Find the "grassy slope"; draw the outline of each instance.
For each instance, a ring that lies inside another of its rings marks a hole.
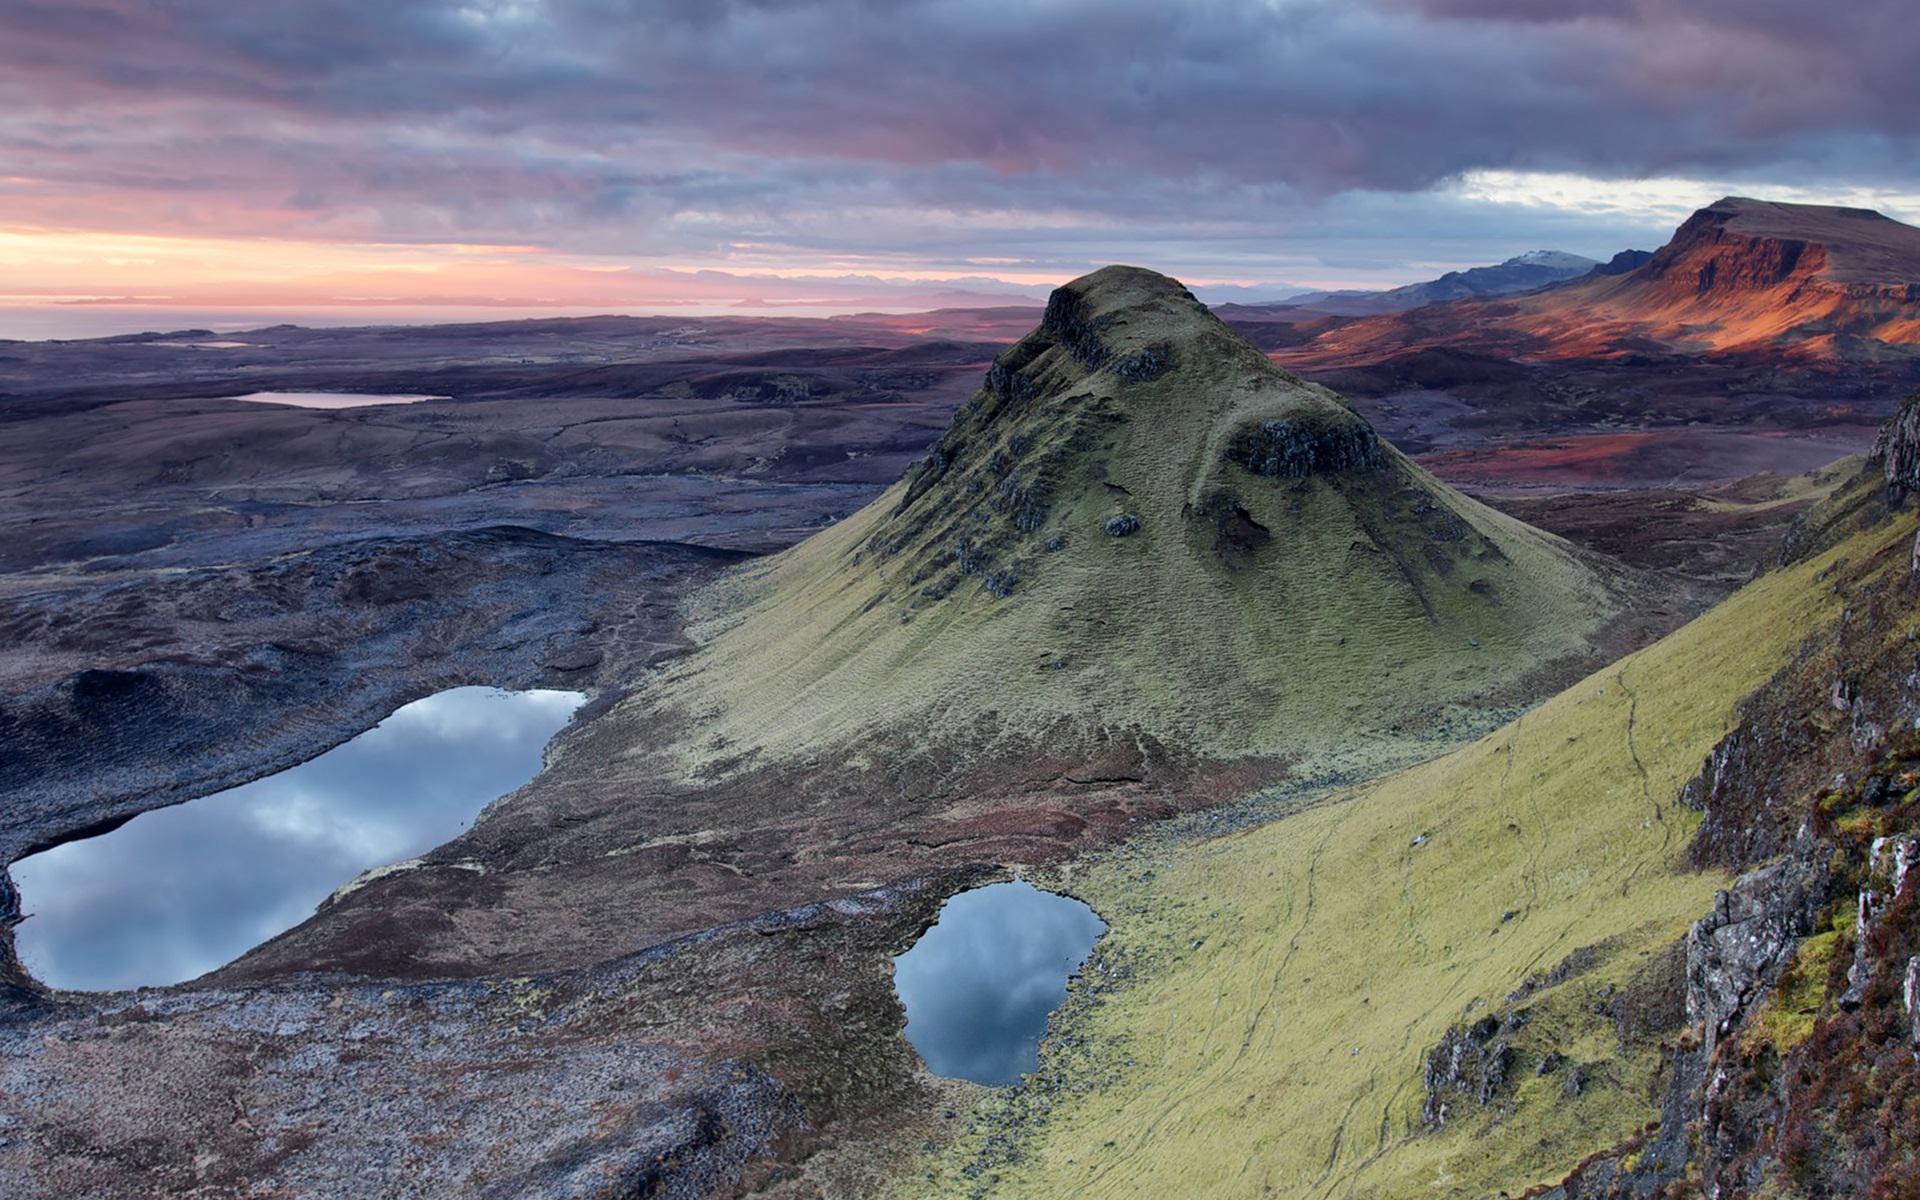
[[[961,1175],[980,1147],[963,1143],[934,1169],[944,1191],[1039,1197],[1491,1195],[1558,1178],[1584,1154],[1617,1141],[1657,1115],[1644,1089],[1655,1050],[1622,1048],[1610,1023],[1591,1016],[1598,987],[1631,982],[1704,911],[1723,878],[1676,869],[1696,817],[1672,800],[1729,724],[1735,704],[1842,605],[1821,574],[1841,558],[1859,562],[1914,532],[1909,516],[1758,581],[1676,634],[1589,678],[1528,715],[1465,749],[1267,827],[1163,854],[1152,874],[1121,857],[1072,882],[1074,889],[1116,921],[1101,956],[1137,966],[1134,981],[1082,1011],[1048,1069],[1083,1086],[1011,1103],[1030,1116],[1050,1108],[1019,1162]],[[1604,945],[1598,968],[1549,994],[1522,1047],[1518,1110],[1499,1121],[1471,1109],[1440,1134],[1417,1133],[1424,1055],[1476,1000],[1476,1015],[1580,946]],[[1561,1098],[1559,1075],[1535,1077],[1530,1062],[1547,1048],[1596,1065],[1598,1082],[1576,1101]]]
[[[1231,432],[1274,417],[1357,422],[1335,395],[1286,375],[1162,277],[1133,273],[1088,286],[1094,310],[1124,314],[1100,335],[1116,358],[1149,345],[1174,346],[1176,368],[1154,380],[1127,383],[1110,370],[1090,372],[1039,334],[1014,351],[1042,398],[984,421],[977,414],[995,399],[983,391],[956,420],[954,471],[898,514],[909,479],[854,516],[706,597],[709,607],[735,607],[711,643],[672,674],[668,694],[710,722],[712,758],[756,747],[776,756],[829,754],[881,726],[972,730],[985,714],[998,736],[1048,738],[1066,723],[1141,731],[1201,756],[1274,755],[1363,769],[1390,743],[1444,739],[1447,715],[1499,696],[1540,665],[1579,652],[1612,605],[1606,586],[1559,541],[1450,490],[1387,447],[1387,470],[1289,480],[1255,476],[1227,459]],[[1011,597],[994,599],[975,576],[955,577],[951,594],[928,601],[922,587],[945,576],[948,550],[961,535],[996,545],[1020,581]],[[1216,523],[1198,514],[1220,495],[1232,495],[1273,540],[1231,562],[1216,549]],[[1018,531],[984,504],[1010,473],[1023,482],[1049,477],[1050,504],[1041,527]],[[1100,524],[1116,511],[1136,514],[1142,526],[1132,537],[1105,537]]]

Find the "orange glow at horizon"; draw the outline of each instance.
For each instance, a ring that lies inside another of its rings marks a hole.
[[[722,304],[762,298],[780,304],[888,302],[887,287],[936,291],[951,281],[994,279],[1008,285],[1050,286],[1062,281],[1058,273],[994,270],[933,270],[837,259],[803,266],[729,262],[672,264],[572,254],[534,245],[346,242],[265,238],[225,238],[12,227],[0,227],[0,301],[21,304],[116,303],[215,307],[414,304],[553,307]]]

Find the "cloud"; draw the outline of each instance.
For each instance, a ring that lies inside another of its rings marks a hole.
[[[747,268],[798,264],[847,270],[957,268],[981,256],[1068,272],[1100,257],[1127,257],[1247,277],[1314,268],[1273,248],[1318,237],[1332,260],[1406,259],[1397,239],[1459,244],[1450,221],[1500,202],[1461,184],[1481,176],[1789,180],[1806,189],[1898,185],[1920,159],[1920,23],[1890,0],[1811,8],[1784,0],[1338,0],[1252,0],[1173,5],[1154,0],[289,0],[263,5],[207,0],[15,0],[0,16],[0,224],[134,233],[379,242],[514,242],[566,252]],[[1507,244],[1476,246],[1472,262],[1559,230],[1538,204],[1515,204]],[[1612,212],[1587,224],[1586,235],[1646,239],[1652,223]],[[1347,242],[1347,211],[1404,225]]]

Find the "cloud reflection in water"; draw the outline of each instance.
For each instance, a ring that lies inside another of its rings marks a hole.
[[[577,692],[461,687],[402,706],[379,725],[315,759],[262,780],[184,804],[142,814],[110,833],[65,844],[18,861],[10,868],[29,918],[15,929],[21,959],[37,979],[63,989],[107,990],[181,982],[214,969],[305,919],[326,896],[364,870],[418,855],[456,836],[488,802],[527,783],[540,769],[545,745],[585,699]]]
[[[1011,1084],[1037,1067],[1037,1051],[1050,1014],[1065,999],[1067,979],[1079,969],[1106,926],[1087,904],[1015,880],[960,893],[946,902],[936,923],[909,950],[895,959],[895,985],[909,1017],[905,1034],[934,1073],[994,1085]]]

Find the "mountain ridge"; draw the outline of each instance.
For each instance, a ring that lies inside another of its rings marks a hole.
[[[1304,345],[1277,352],[1276,361],[1301,367],[1373,362],[1411,351],[1443,346],[1532,361],[1617,358],[1649,354],[1714,355],[1765,354],[1808,363],[1871,361],[1920,355],[1920,230],[1871,210],[1795,204],[1729,196],[1692,214],[1651,258],[1626,271],[1593,274],[1521,296],[1462,300],[1401,313],[1360,318],[1328,329]]]
[[[716,659],[750,658],[806,692],[820,685],[822,650],[860,627],[859,668],[876,688],[952,653],[943,637],[976,638],[990,628],[1049,666],[1035,689],[948,660],[942,689],[973,680],[980,693],[1104,723],[1135,723],[1158,736],[1231,753],[1283,752],[1286,739],[1236,727],[1242,714],[1204,674],[1240,662],[1247,692],[1280,686],[1273,659],[1320,657],[1329,669],[1365,672],[1367,656],[1344,639],[1398,647],[1410,664],[1431,651],[1448,659],[1460,680],[1433,680],[1434,695],[1465,698],[1459,681],[1514,677],[1494,663],[1504,654],[1556,656],[1596,629],[1603,618],[1576,594],[1607,595],[1605,584],[1566,547],[1444,487],[1392,448],[1337,395],[1279,370],[1172,280],[1138,268],[1110,267],[1056,290],[1037,331],[1002,354],[924,463],[867,510],[765,567],[761,593],[746,614],[759,639],[748,654],[732,630],[714,641]],[[1114,616],[1161,640],[1166,669],[1193,674],[1177,707],[1121,688],[1121,655],[1082,603],[1098,596]],[[787,743],[834,744],[853,729],[780,717]],[[783,628],[782,611],[837,612],[830,625]],[[734,711],[762,710],[770,727],[775,714],[735,690]],[[1179,632],[1198,620],[1206,647]],[[925,707],[901,691],[901,706]]]
[[[1497,264],[1450,271],[1434,279],[1379,291],[1346,289],[1305,293],[1275,304],[1249,307],[1308,309],[1334,315],[1368,315],[1420,307],[1462,298],[1505,295],[1539,288],[1585,275],[1605,265],[1596,260],[1560,251],[1538,250],[1516,255]]]

